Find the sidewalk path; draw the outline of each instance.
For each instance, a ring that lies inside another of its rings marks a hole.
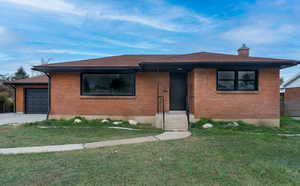
[[[79,144],[55,145],[49,146],[24,147],[12,148],[0,148],[0,154],[20,154],[33,153],[54,152],[68,151],[77,150],[89,149],[103,147],[130,144],[158,141],[173,140],[186,138],[190,136],[192,134],[189,132],[165,132],[161,134],[156,136],[150,136],[134,138],[125,139],[117,140],[102,141],[98,142]]]

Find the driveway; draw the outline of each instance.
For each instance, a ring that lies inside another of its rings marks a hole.
[[[26,114],[8,113],[4,113],[0,114],[0,125],[9,124],[21,124],[40,121],[46,120],[46,115],[44,114]]]

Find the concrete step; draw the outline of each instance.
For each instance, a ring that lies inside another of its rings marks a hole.
[[[186,113],[185,111],[173,111],[165,113],[165,122],[164,126],[163,126],[162,115],[161,113],[156,115],[156,127],[162,128],[164,127],[165,130],[178,131],[187,131],[188,129],[188,123]]]

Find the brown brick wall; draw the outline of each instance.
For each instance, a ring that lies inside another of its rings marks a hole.
[[[16,112],[22,112],[26,111],[24,109],[25,105],[24,100],[25,102],[24,97],[24,91],[25,93],[24,89],[27,88],[48,88],[48,85],[17,85],[16,88]]]
[[[224,92],[216,91],[216,69],[195,69],[192,73],[194,90],[192,95],[194,99],[193,104],[193,109],[195,117],[198,118],[204,117],[216,119],[278,119],[280,115],[279,82],[279,69],[267,69],[259,70],[259,90],[251,92]]]
[[[98,96],[96,97],[80,96],[80,73],[52,73],[51,88],[51,99],[52,104],[51,113],[53,115],[100,115],[123,116],[154,116],[157,109],[157,79],[160,78],[160,95],[164,95],[166,103],[166,108],[168,108],[169,102],[168,92],[169,86],[169,73],[142,72],[136,74],[136,96],[132,97],[112,97],[106,96],[102,97]]]
[[[288,88],[285,90],[285,94],[284,97],[286,101],[299,100],[300,100],[300,87],[296,87],[298,88]]]
[[[159,94],[164,96],[165,100],[165,111],[169,111],[169,73],[143,72],[138,72],[136,78],[136,97],[92,97],[80,96],[80,73],[52,73],[52,87],[51,91],[52,97],[52,104],[51,115],[96,115],[119,116],[155,116],[157,109],[157,82],[159,79]],[[259,91],[245,92],[224,92],[216,91],[216,69],[195,69],[190,73],[188,78],[189,96],[189,100],[192,112],[196,118],[206,117],[216,119],[279,119],[279,70],[275,69],[267,69],[259,70]]]

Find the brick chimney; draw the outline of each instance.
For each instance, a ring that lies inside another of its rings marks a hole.
[[[247,44],[243,44],[242,47],[241,46],[238,50],[238,55],[241,56],[245,57],[249,57],[249,48],[245,45]]]

